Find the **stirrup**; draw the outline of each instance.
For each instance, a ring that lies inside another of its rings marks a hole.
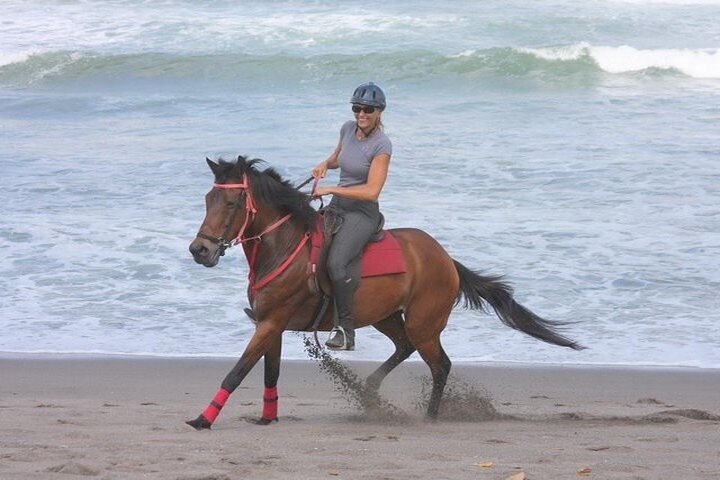
[[[330,335],[332,337],[328,339],[325,344],[329,349],[341,351],[341,350],[350,351],[354,350],[354,338],[350,338],[350,336],[344,328],[340,326],[336,326],[331,330]],[[342,342],[340,342],[339,336],[342,336]]]

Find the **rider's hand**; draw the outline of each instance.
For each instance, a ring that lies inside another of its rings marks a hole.
[[[326,161],[323,161],[315,167],[312,171],[312,176],[315,178],[324,178],[326,175],[328,169]]]
[[[325,195],[331,194],[330,189],[327,187],[320,186],[316,186],[312,193],[313,197],[315,198],[319,198]]]

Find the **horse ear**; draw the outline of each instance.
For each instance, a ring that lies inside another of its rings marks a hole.
[[[237,169],[241,175],[244,173],[247,167],[247,157],[240,155],[237,157],[236,164]]]
[[[217,175],[217,173],[219,165],[208,158],[206,156],[206,161],[212,172],[216,175]]]

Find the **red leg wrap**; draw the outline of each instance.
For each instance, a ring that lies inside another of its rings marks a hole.
[[[226,389],[220,388],[213,399],[203,412],[202,415],[208,422],[213,423],[217,417],[224,406],[230,394]]]
[[[264,390],[263,399],[263,408],[262,419],[267,420],[277,420],[278,404],[278,400],[277,387],[269,388],[266,387]]]

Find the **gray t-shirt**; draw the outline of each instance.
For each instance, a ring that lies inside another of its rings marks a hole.
[[[356,121],[348,121],[342,126],[340,134],[341,150],[338,158],[340,170],[339,186],[351,186],[367,183],[370,166],[373,158],[381,153],[392,155],[392,144],[389,138],[379,129],[372,133],[370,137],[358,140],[355,134],[356,130]]]

